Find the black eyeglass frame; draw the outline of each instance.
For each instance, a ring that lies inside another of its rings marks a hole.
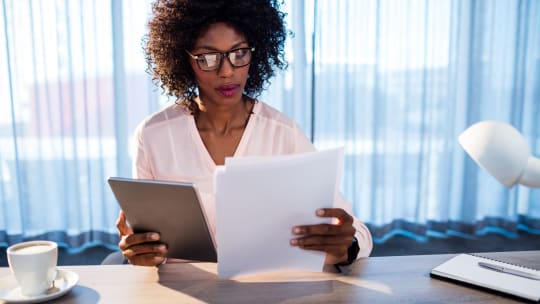
[[[242,48],[237,48],[224,52],[210,52],[198,54],[197,55],[193,54],[187,50],[185,50],[188,55],[196,61],[197,65],[201,71],[209,72],[219,70],[223,62],[223,58],[226,57],[232,67],[238,68],[246,66],[250,64],[252,59],[252,55],[251,53],[255,51],[255,47],[240,47]],[[230,57],[231,52],[232,53],[239,50],[250,50],[250,57],[249,61],[245,64],[241,65],[234,65]],[[197,60],[208,54],[219,54],[219,62],[215,68],[209,69],[205,69],[201,67],[201,63]]]

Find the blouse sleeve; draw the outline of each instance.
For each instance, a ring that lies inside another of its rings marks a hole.
[[[144,123],[140,124],[135,131],[132,149],[133,153],[132,176],[138,179],[155,179],[152,173],[150,161],[147,157],[147,152],[145,148],[145,144],[143,136]]]

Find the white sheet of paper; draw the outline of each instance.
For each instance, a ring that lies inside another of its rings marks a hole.
[[[223,279],[239,275],[273,271],[294,270],[322,271],[325,255],[321,252],[304,250],[291,246],[288,241],[293,238],[292,227],[297,225],[329,223],[331,219],[318,218],[315,214],[316,209],[333,207],[335,195],[338,190],[338,174],[343,163],[343,148],[284,156],[232,158],[226,160],[226,165],[216,172],[217,241],[218,261],[218,276]]]

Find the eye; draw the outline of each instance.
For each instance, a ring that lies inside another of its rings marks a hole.
[[[238,49],[234,51],[234,54],[235,58],[240,59],[245,56],[248,52],[248,49]]]

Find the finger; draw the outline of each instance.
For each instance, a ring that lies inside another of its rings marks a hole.
[[[331,237],[325,236],[309,236],[311,237],[306,237],[294,239],[290,241],[291,245],[300,247],[319,246],[341,246],[345,248],[346,251],[352,242],[353,238],[352,236],[335,236]]]
[[[327,254],[325,260],[325,264],[334,264],[342,262],[347,260],[348,256],[348,252],[346,247],[335,245],[316,245],[312,246],[299,247],[302,249],[307,250],[324,252]]]
[[[161,264],[165,261],[165,257],[151,254],[143,254],[145,255],[140,255],[133,257],[129,259],[128,260],[130,264],[142,266],[156,266]]]
[[[293,227],[292,234],[299,235],[340,235],[353,236],[357,230],[351,225],[353,224],[349,223],[344,225],[322,224],[312,225],[299,226]]]
[[[125,235],[132,234],[133,232],[131,228],[127,223],[127,220],[123,211],[124,210],[120,210],[118,218],[116,222],[116,226],[119,232],[120,237],[124,236]]]
[[[311,245],[313,246],[308,246],[298,247],[304,250],[319,251],[326,252],[324,253],[330,254],[337,257],[346,256],[347,254],[347,249],[342,246],[336,245]]]
[[[149,232],[147,233],[139,233],[127,235],[123,236],[120,241],[119,244],[120,249],[123,250],[135,245],[153,242],[156,242],[160,240],[160,235],[157,233],[153,232]]]
[[[166,245],[161,243],[147,243],[144,244],[132,246],[122,251],[123,256],[128,259],[131,259],[137,256],[141,255],[145,255],[152,254],[158,256],[166,256],[167,250]]]
[[[339,224],[342,224],[353,223],[354,219],[351,215],[341,208],[321,208],[316,211],[316,215],[320,217],[331,217],[336,218],[339,220]]]

